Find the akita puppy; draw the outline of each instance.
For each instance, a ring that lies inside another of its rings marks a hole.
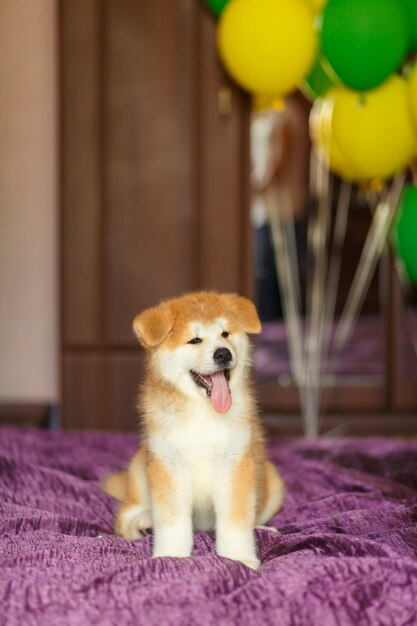
[[[193,528],[201,530],[215,530],[217,554],[240,561],[252,568],[259,567],[254,536],[255,526],[266,522],[280,509],[283,499],[283,483],[273,465],[266,459],[262,432],[249,378],[250,358],[250,345],[247,333],[260,333],[261,325],[255,307],[249,299],[233,294],[220,294],[213,292],[197,292],[164,302],[139,314],[133,324],[135,334],[146,351],[147,360],[146,375],[139,401],[144,428],[142,445],[132,459],[127,471],[111,475],[105,480],[104,490],[122,501],[114,520],[116,533],[130,540],[138,539],[152,527],[153,531],[153,556],[187,557],[191,555],[193,543]]]

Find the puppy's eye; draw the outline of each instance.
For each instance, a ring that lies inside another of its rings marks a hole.
[[[189,344],[198,344],[202,342],[202,340],[198,337],[196,337],[187,342]]]
[[[230,333],[226,331],[223,331],[221,335],[223,338],[227,338],[228,337]]]

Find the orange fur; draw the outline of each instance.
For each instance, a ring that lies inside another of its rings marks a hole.
[[[195,292],[176,299],[166,301],[157,306],[145,310],[135,318],[133,325],[134,331],[140,342],[146,348],[154,348],[167,338],[166,346],[173,350],[185,339],[183,331],[190,320],[200,320],[205,323],[213,320],[226,306],[231,316],[231,329],[238,329],[248,333],[260,333],[261,325],[255,308],[252,302],[246,298],[233,294],[218,294],[214,292]],[[174,328],[176,332],[172,332]]]
[[[149,453],[147,469],[149,480],[149,485],[152,495],[153,502],[157,505],[162,517],[162,521],[168,523],[174,517],[177,512],[175,506],[173,498],[173,492],[174,484],[170,474],[156,455]]]
[[[230,518],[232,523],[237,525],[254,524],[254,515],[253,506],[256,496],[256,467],[252,452],[249,448],[237,464],[233,472],[232,481]]]
[[[136,335],[141,344],[146,348],[151,348],[157,346],[166,338],[172,327],[173,322],[169,304],[145,310],[139,315],[135,319],[133,323],[133,328]]]

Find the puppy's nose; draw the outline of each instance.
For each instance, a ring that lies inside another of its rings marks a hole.
[[[215,352],[213,356],[215,362],[219,365],[226,365],[233,359],[232,354],[230,350],[226,348],[218,348]]]

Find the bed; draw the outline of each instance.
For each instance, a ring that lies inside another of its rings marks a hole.
[[[417,444],[384,439],[294,440],[272,442],[269,447],[270,456],[280,469],[287,484],[285,508],[271,521],[281,535],[263,529],[256,532],[262,567],[256,572],[237,562],[215,556],[212,534],[201,532],[196,535],[192,559],[150,559],[151,535],[133,543],[114,536],[111,528],[115,502],[100,490],[100,480],[108,471],[123,466],[137,444],[135,435],[92,432],[58,432],[6,427],[0,428],[0,622],[1,626],[62,625],[145,625],[149,626],[270,625],[395,625],[417,624]]]

